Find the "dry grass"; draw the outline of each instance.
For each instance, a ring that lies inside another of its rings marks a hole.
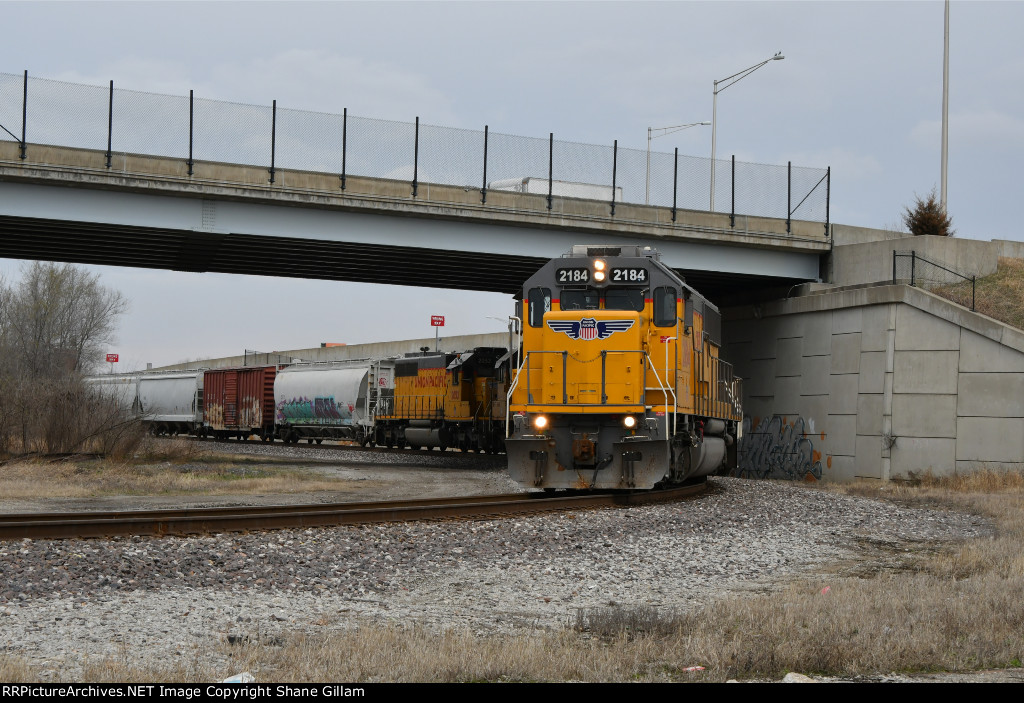
[[[81,498],[128,495],[206,495],[303,492],[345,490],[352,482],[339,479],[330,479],[299,464],[271,460],[263,457],[244,457],[220,454],[204,449],[201,444],[185,439],[160,439],[146,438],[132,458],[124,461],[78,457],[56,460],[33,459],[13,460],[0,464],[0,496],[9,499]]]
[[[216,680],[241,671],[252,671],[259,681],[640,681],[723,681],[729,679],[777,679],[788,671],[837,676],[908,672],[960,671],[984,668],[1020,667],[1024,654],[1024,566],[1020,545],[1024,539],[1024,475],[983,471],[973,475],[940,480],[926,475],[909,485],[820,485],[806,490],[831,490],[924,506],[966,510],[990,516],[998,528],[992,537],[940,548],[923,545],[919,551],[899,551],[897,569],[863,569],[863,577],[824,575],[794,583],[776,593],[751,597],[731,597],[691,612],[620,606],[578,612],[558,631],[499,636],[460,630],[436,633],[421,627],[324,620],[303,631],[284,632],[268,640],[256,631],[244,644],[221,643],[216,651],[167,658],[161,667],[138,669],[127,658],[86,663],[83,681]],[[34,675],[15,661],[0,659],[0,678],[21,681]],[[705,671],[685,671],[699,664]]]
[[[976,282],[975,297],[976,311],[1020,329],[1024,329],[1024,260],[1000,257],[996,272],[988,276],[978,278]],[[966,306],[970,306],[970,283],[965,284],[945,286],[932,289],[935,293]]]

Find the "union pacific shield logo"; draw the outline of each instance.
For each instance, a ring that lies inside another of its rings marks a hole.
[[[584,318],[578,321],[560,320],[546,322],[553,332],[564,333],[572,339],[592,340],[596,339],[603,340],[615,333],[628,330],[634,325],[634,320],[606,320],[598,321],[593,318]]]

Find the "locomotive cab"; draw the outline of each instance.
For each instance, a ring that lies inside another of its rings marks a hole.
[[[722,469],[733,456],[739,406],[721,396],[740,397],[730,370],[718,357],[718,310],[688,286],[648,247],[575,247],[565,257],[551,261],[525,283],[520,299],[523,323],[521,352],[511,385],[506,445],[511,477],[522,485],[549,488],[649,489],[662,482],[676,482]]]

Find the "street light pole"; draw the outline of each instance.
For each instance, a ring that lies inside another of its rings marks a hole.
[[[950,2],[946,0],[945,5],[944,32],[943,90],[942,113],[941,158],[941,182],[940,203],[943,213],[947,214],[947,184],[948,162],[948,111],[949,89],[949,16]]]
[[[713,81],[713,108],[712,131],[711,172],[710,197],[710,211],[714,212],[715,176],[716,137],[717,127],[717,97],[718,93],[733,85],[773,60],[782,60],[786,58],[778,51],[775,55],[757,64],[725,78]],[[720,88],[718,87],[720,83],[726,83]]]
[[[656,128],[648,127],[647,152],[646,187],[645,204],[649,205],[650,168],[651,156],[651,139],[663,136],[695,126],[706,126],[712,123],[703,120],[702,122],[692,123],[669,127]],[[651,136],[653,131],[660,131],[664,133]]]

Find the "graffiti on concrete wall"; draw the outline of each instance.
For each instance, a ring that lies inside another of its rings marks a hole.
[[[801,416],[789,421],[785,416],[774,416],[753,420],[745,414],[743,421],[743,435],[738,445],[738,464],[737,475],[744,477],[801,480],[811,477],[819,480],[822,475],[821,453],[814,448],[814,431],[813,420],[807,421]],[[825,436],[823,431],[820,436],[823,440]]]

